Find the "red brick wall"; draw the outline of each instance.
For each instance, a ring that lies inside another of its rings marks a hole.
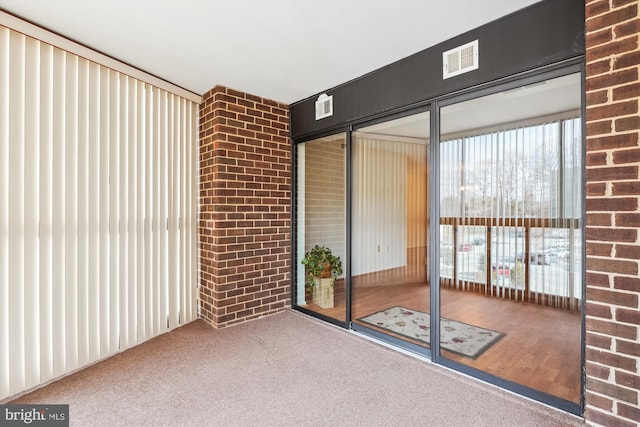
[[[639,236],[640,220],[640,147],[638,137],[640,127],[639,104],[640,91],[639,70],[640,59],[639,38],[640,23],[638,1],[618,0],[586,0],[586,7],[586,99],[587,153],[586,158],[587,190],[586,213],[587,288],[586,329],[586,419],[589,424],[609,426],[635,426],[640,420],[639,398],[640,382],[639,302],[640,282],[638,278],[640,254]]]
[[[291,167],[291,147],[289,137],[288,106],[280,103],[223,87],[217,86],[204,95],[200,108],[199,222],[198,227],[200,271],[200,316],[217,328],[245,321],[279,311],[290,305],[291,285],[290,260],[291,252],[290,229]]]

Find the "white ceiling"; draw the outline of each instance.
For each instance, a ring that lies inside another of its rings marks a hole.
[[[580,115],[581,99],[581,74],[576,73],[494,94],[447,106],[442,109],[440,127],[441,133],[451,138],[454,134],[467,133],[478,134],[482,129],[493,128],[507,129],[516,124],[523,125],[528,122],[538,123],[555,116],[574,117]],[[429,111],[403,117],[369,126],[359,130],[362,132],[373,133],[381,135],[417,138],[427,140],[430,135]]]
[[[214,0],[0,0],[0,8],[6,11],[201,95],[217,84],[286,103],[295,102],[345,82],[534,3],[539,0]]]

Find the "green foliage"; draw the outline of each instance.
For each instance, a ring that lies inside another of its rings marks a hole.
[[[312,288],[314,284],[314,278],[323,276],[324,271],[328,273],[330,277],[335,277],[343,273],[342,264],[340,257],[333,255],[331,250],[324,246],[315,245],[311,250],[307,252],[301,262],[305,266],[306,276],[305,286],[308,288]]]

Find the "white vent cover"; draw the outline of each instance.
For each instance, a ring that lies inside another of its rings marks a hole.
[[[445,79],[474,70],[478,68],[479,66],[478,40],[476,40],[466,44],[450,50],[443,53],[443,79]]]
[[[318,98],[315,104],[316,108],[316,120],[322,119],[333,115],[333,96],[329,96],[326,94],[321,94]]]

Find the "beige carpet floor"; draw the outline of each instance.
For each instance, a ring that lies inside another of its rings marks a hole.
[[[492,426],[573,426],[584,425],[580,419],[456,373],[385,347],[356,335],[287,309],[281,313],[218,331],[198,320],[21,397],[12,403],[69,403],[71,426]]]

